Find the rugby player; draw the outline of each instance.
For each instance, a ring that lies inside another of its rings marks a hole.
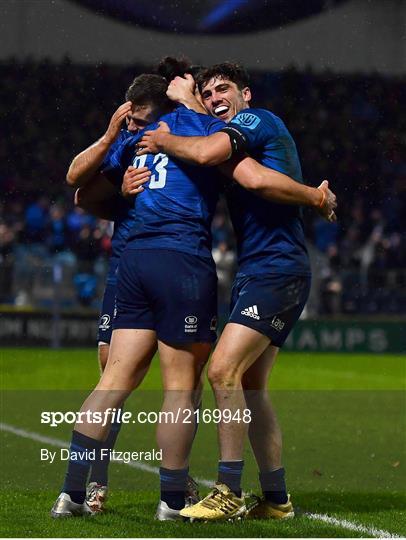
[[[284,519],[294,516],[293,507],[286,489],[285,474],[281,459],[282,441],[281,432],[267,392],[268,378],[278,352],[301,313],[307,300],[310,287],[310,266],[304,239],[300,208],[261,200],[255,192],[265,194],[264,185],[269,182],[263,174],[263,182],[250,181],[250,187],[255,193],[248,193],[237,184],[229,185],[228,198],[230,213],[237,239],[239,268],[233,287],[230,317],[213,354],[208,374],[220,411],[227,409],[236,414],[249,407],[253,414],[249,426],[243,422],[219,422],[220,457],[217,484],[207,497],[196,505],[181,511],[182,516],[195,519],[214,520],[235,517],[246,513],[245,501],[241,496],[241,478],[243,467],[243,447],[247,429],[258,467],[263,496],[250,513],[251,517]],[[210,114],[228,123],[220,132],[209,137],[185,138],[171,135],[162,124],[160,130],[146,133],[139,145],[143,152],[164,152],[191,163],[216,165],[247,151],[265,166],[285,174],[302,183],[302,173],[295,144],[284,123],[268,110],[250,108],[251,95],[246,71],[236,64],[226,63],[204,70],[197,79],[204,105]],[[168,94],[190,106],[193,94],[190,78],[175,81]],[[320,187],[322,215],[329,220],[335,220],[335,198],[328,188],[328,183],[324,181]],[[226,169],[236,176],[246,160],[232,159]]]
[[[115,151],[97,178],[97,182],[108,180],[116,186],[121,185],[123,174],[129,165],[139,167],[147,163],[152,172],[147,189],[140,186],[134,207],[136,211],[126,250],[120,256],[116,299],[117,311],[107,365],[95,390],[83,404],[82,411],[103,412],[111,408],[119,408],[131,392],[142,380],[158,341],[164,390],[164,411],[195,409],[194,393],[199,384],[202,369],[206,362],[215,338],[217,278],[211,254],[211,240],[210,225],[218,194],[218,182],[206,182],[207,172],[200,167],[180,165],[164,155],[138,158],[134,155],[139,136],[131,136]],[[157,519],[179,519],[179,510],[184,507],[189,454],[195,431],[193,423],[187,424],[180,418],[175,428],[161,424],[157,430],[158,445],[163,451],[161,474],[161,498],[157,512]],[[183,107],[173,110],[174,105],[166,96],[167,84],[161,76],[146,74],[144,97],[154,104],[174,131],[184,135],[207,135],[221,128],[223,123],[205,115],[199,115]],[[84,515],[93,512],[85,500],[85,489],[88,472],[92,464],[89,460],[70,459],[64,487],[51,512],[54,517]],[[99,453],[110,427],[86,422],[76,424],[70,449]]]
[[[67,183],[77,189],[74,203],[95,216],[115,222],[111,242],[111,252],[98,329],[98,359],[101,372],[105,369],[108,357],[112,331],[116,291],[118,262],[127,240],[134,217],[134,209],[132,204],[119,195],[113,185],[104,178],[94,178],[97,171],[108,163],[110,157],[126,138],[144,128],[158,117],[158,110],[147,102],[138,104],[140,101],[143,78],[137,77],[128,89],[125,96],[126,102],[119,106],[112,116],[105,134],[97,141],[74,158],[67,173]],[[87,489],[87,502],[92,509],[101,511],[107,499],[108,470],[110,459],[110,451],[103,460],[98,459],[93,463]],[[122,423],[114,422],[111,426],[110,432],[104,444],[104,448],[113,449]],[[148,168],[140,171],[141,179],[149,177]],[[155,352],[152,348],[146,363],[150,362]],[[121,129],[125,121],[127,129]]]

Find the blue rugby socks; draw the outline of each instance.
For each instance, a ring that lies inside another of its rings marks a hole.
[[[180,510],[184,508],[185,504],[185,495],[188,472],[188,468],[173,470],[160,467],[159,472],[160,476],[161,500],[167,504],[169,508],[176,510]]]
[[[82,434],[74,430],[72,434],[70,449],[70,457],[62,491],[70,495],[72,501],[79,504],[84,502],[86,495],[86,486],[88,474],[91,467],[94,462],[95,456],[99,453],[102,442]]]
[[[285,504],[288,500],[288,498],[285,481],[285,468],[281,468],[276,470],[264,472],[259,472],[259,478],[262,490],[265,500],[277,504]]]
[[[226,484],[230,489],[230,490],[234,492],[237,497],[241,497],[241,481],[244,462],[242,459],[237,461],[219,461],[218,468],[218,483]]]

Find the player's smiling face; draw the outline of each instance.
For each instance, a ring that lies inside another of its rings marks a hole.
[[[201,95],[203,103],[205,107],[212,116],[217,117],[226,122],[228,122],[240,111],[248,107],[251,99],[251,93],[249,88],[247,87],[240,90],[235,83],[227,79],[220,77],[213,77],[202,89]]]
[[[130,115],[128,113],[126,120],[128,132],[129,131],[134,134],[143,129],[148,125],[156,121],[159,115],[158,111],[150,105],[146,105],[138,106],[133,104]]]

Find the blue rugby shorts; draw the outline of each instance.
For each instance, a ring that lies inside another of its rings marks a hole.
[[[251,328],[269,337],[273,345],[279,347],[283,345],[295,323],[299,318],[307,301],[310,292],[311,278],[307,276],[257,274],[255,275],[237,275],[233,285],[231,301],[229,322],[240,324]]]
[[[119,265],[116,303],[117,311],[113,325],[113,329],[148,329],[155,330],[159,340],[170,343],[211,342],[216,341],[217,309],[217,276],[213,260],[178,251],[161,249],[126,249],[121,256]]]

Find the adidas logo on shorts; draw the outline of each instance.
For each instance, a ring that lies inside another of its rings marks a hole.
[[[241,314],[244,315],[248,316],[257,320],[261,319],[260,318],[258,311],[257,305],[253,305],[255,306],[248,307],[241,311]]]

